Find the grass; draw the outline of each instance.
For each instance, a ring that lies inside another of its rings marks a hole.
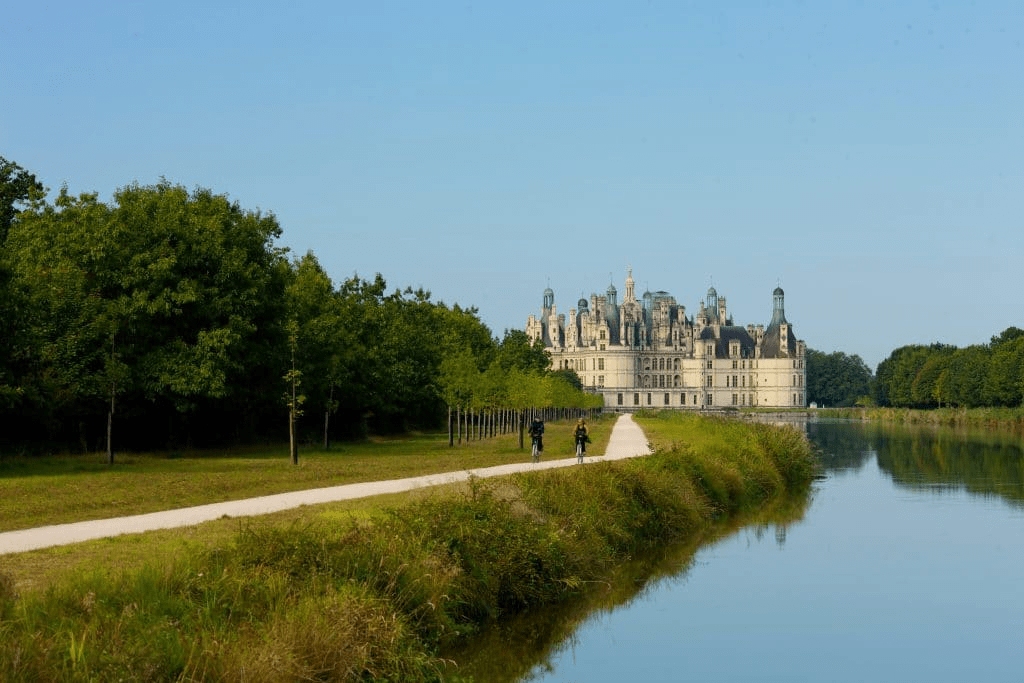
[[[809,447],[785,429],[700,420],[677,422],[672,415],[638,418],[660,452],[644,458],[533,472],[373,502],[348,501],[247,520],[220,520],[186,530],[142,534],[135,538],[90,543],[91,559],[47,583],[44,590],[19,591],[6,557],[0,576],[0,680],[153,680],[180,681],[383,680],[438,681],[450,667],[437,653],[505,617],[561,601],[600,580],[638,549],[696,535],[726,515],[758,507],[784,491],[806,491],[811,477],[789,481],[795,471],[812,471]],[[110,565],[118,550],[136,543],[136,555],[119,568]],[[557,429],[549,429],[548,454],[558,446]],[[595,452],[606,442],[595,424]]]
[[[1006,408],[943,408],[931,409],[885,408],[841,408],[816,410],[815,414],[825,417],[833,417],[866,420],[873,420],[964,427],[975,427],[1016,431],[1024,431],[1024,407]]]
[[[0,532],[91,519],[109,518],[302,489],[464,470],[528,460],[529,440],[520,452],[517,435],[511,434],[448,447],[446,434],[434,433],[339,445],[329,451],[301,450],[298,466],[289,465],[287,446],[259,451],[195,453],[187,457],[137,453],[119,457],[111,469],[101,455],[71,456],[33,460],[5,460],[0,467]],[[230,542],[241,528],[240,520],[227,518],[189,527],[128,535],[0,557],[0,575],[6,574],[20,593],[42,590],[69,572],[107,568],[110,572],[137,566],[155,558],[172,557],[199,549],[215,548]],[[330,522],[379,517],[385,509],[422,496],[420,491],[336,503],[319,509],[317,515]],[[575,422],[550,422],[545,437],[545,458],[570,457],[574,450],[571,431]],[[604,453],[615,420],[613,415],[590,422],[593,453]],[[308,518],[309,507],[269,514],[262,520],[268,524],[288,524]]]
[[[177,454],[118,454],[112,467],[105,464],[105,454],[0,460],[0,532],[86,520],[139,514],[278,493],[368,481],[379,481],[520,462],[529,458],[529,436],[520,451],[517,434],[508,434],[449,447],[446,433],[426,433],[337,445],[331,450],[301,449],[298,466],[291,466],[285,445],[257,450],[199,452],[184,456]],[[545,458],[569,457],[574,453],[571,422],[550,422],[545,437]],[[594,453],[601,453],[606,448],[613,420],[608,418],[595,420],[591,426]]]

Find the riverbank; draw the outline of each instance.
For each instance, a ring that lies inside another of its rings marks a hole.
[[[662,418],[640,417],[644,429],[670,445],[645,458],[518,474],[487,481],[472,479],[466,493],[431,495],[372,518],[315,516],[284,526],[254,521],[241,524],[236,537],[224,547],[171,558],[117,575],[91,573],[71,577],[45,594],[19,599],[0,577],[0,679],[290,680],[439,680],[445,667],[437,652],[506,616],[563,601],[611,571],[637,549],[697,534],[717,519],[755,508],[782,492],[808,487],[815,468],[808,444],[795,430],[673,414]]]
[[[813,415],[846,419],[887,421],[913,424],[932,424],[936,425],[990,428],[1024,431],[1024,407],[1008,408],[942,408],[932,409],[876,408],[842,408],[820,409],[812,411]]]

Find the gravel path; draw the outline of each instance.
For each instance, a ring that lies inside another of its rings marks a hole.
[[[352,484],[285,493],[118,518],[94,520],[0,533],[0,555],[14,553],[120,535],[193,525],[223,517],[240,517],[260,515],[297,507],[406,491],[412,489],[468,480],[471,476],[483,478],[523,471],[564,467],[577,464],[574,457],[556,460],[543,460],[538,463],[516,463],[485,468],[392,480]],[[616,422],[606,451],[603,456],[587,456],[587,462],[623,459],[649,454],[650,448],[645,435],[629,414],[622,414]]]

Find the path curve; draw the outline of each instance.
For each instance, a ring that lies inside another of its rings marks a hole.
[[[358,483],[284,493],[124,517],[76,522],[0,533],[0,555],[21,552],[127,534],[194,525],[224,517],[241,517],[261,515],[297,507],[406,491],[413,489],[468,480],[472,476],[484,478],[526,471],[576,465],[574,457],[530,463],[515,463],[484,468],[382,481]],[[629,414],[623,414],[617,419],[604,456],[587,456],[587,462],[623,459],[649,454],[651,450],[645,435]]]

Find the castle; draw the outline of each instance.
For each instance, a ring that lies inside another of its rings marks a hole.
[[[805,407],[806,347],[796,336],[784,313],[784,293],[780,286],[773,291],[773,314],[768,325],[737,326],[727,314],[726,301],[711,286],[696,315],[688,318],[685,309],[667,291],[646,292],[637,300],[631,268],[627,274],[622,304],[614,286],[610,284],[605,295],[580,299],[568,317],[557,312],[551,287],[544,291],[541,316],[529,315],[525,331],[532,341],[541,340],[551,357],[551,369],[574,369],[588,391],[602,395],[606,409],[623,410],[650,408],[702,409],[735,407],[778,408]]]

